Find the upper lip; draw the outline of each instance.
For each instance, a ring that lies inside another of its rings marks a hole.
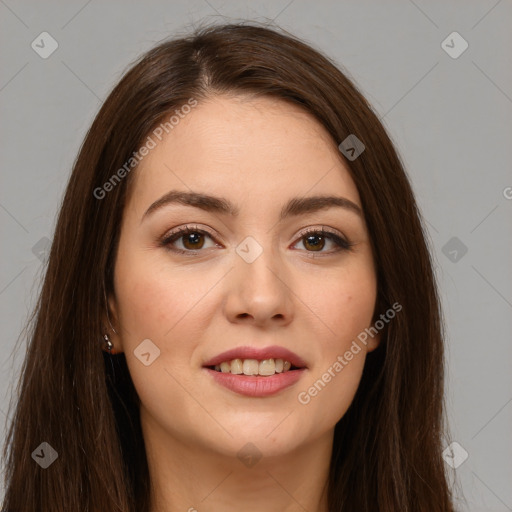
[[[206,361],[203,365],[204,367],[214,366],[226,361],[230,361],[234,359],[254,359],[258,360],[273,359],[282,359],[290,362],[294,367],[301,368],[305,368],[307,366],[303,359],[290,350],[280,346],[271,346],[262,348],[258,348],[249,346],[242,346],[221,353]]]

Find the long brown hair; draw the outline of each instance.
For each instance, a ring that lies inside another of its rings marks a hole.
[[[127,162],[162,119],[192,98],[200,100],[215,94],[247,93],[273,97],[299,105],[326,127],[336,145],[353,133],[367,148],[356,160],[345,160],[360,195],[373,248],[378,280],[378,303],[375,319],[397,301],[404,310],[387,326],[378,349],[368,354],[358,392],[347,412],[336,425],[328,489],[329,511],[388,512],[445,512],[454,510],[441,452],[445,432],[443,326],[433,267],[420,215],[405,170],[384,127],[362,94],[331,60],[284,31],[252,23],[201,27],[191,34],[158,44],[133,64],[102,105],[80,149],[61,206],[43,285],[30,326],[29,344],[20,379],[15,410],[4,449],[6,494],[3,507],[10,512],[148,511],[150,482],[138,412],[139,403],[123,354],[108,356],[100,348],[107,295],[113,291],[113,272],[123,211],[134,169],[100,200],[95,193]],[[57,451],[58,459],[45,470],[35,463],[30,454],[44,441]]]

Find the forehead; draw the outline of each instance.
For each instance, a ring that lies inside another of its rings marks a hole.
[[[165,134],[134,171],[132,186],[136,193],[131,195],[140,208],[172,189],[201,191],[231,197],[234,203],[251,202],[258,198],[268,198],[274,202],[290,196],[339,192],[358,204],[360,203],[357,189],[339,153],[335,143],[325,129],[314,117],[295,105],[268,97],[234,97],[220,96],[200,103],[186,114],[181,115],[178,122]]]

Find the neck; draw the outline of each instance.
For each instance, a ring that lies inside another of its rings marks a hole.
[[[240,442],[240,450],[232,454],[176,439],[149,420],[141,411],[141,418],[144,434],[151,486],[151,501],[150,512],[227,512],[243,510],[247,512],[300,512],[328,512],[327,485],[333,438],[333,430],[306,445],[298,446],[287,453],[269,457],[264,455],[253,445],[248,445],[246,439]]]

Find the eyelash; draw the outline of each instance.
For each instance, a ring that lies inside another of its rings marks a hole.
[[[349,251],[354,244],[333,232],[323,229],[313,228],[305,231],[301,234],[297,242],[311,235],[318,235],[331,240],[339,247],[335,250],[327,253],[322,252],[315,254],[316,251],[306,251],[311,258],[321,257],[334,254],[343,251]],[[166,235],[160,240],[159,245],[169,251],[180,254],[195,255],[204,249],[194,250],[184,250],[172,247],[172,243],[178,240],[186,234],[197,233],[209,236],[210,238],[214,239],[213,235],[207,231],[197,228],[197,226],[184,226]]]

